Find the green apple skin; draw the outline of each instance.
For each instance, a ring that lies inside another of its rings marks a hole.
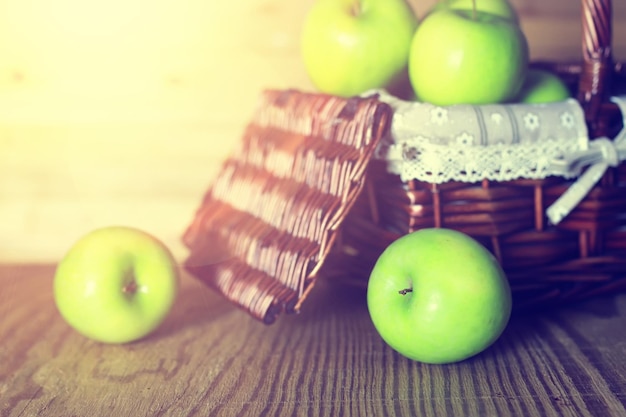
[[[402,78],[407,79],[407,64],[410,44],[418,23],[415,14],[404,0],[317,0],[306,15],[301,35],[301,53],[306,71],[316,88],[322,92],[345,97],[357,95],[374,88],[387,88],[402,82]]]
[[[130,342],[144,337],[157,328],[168,314],[176,298],[179,282],[178,269],[171,253],[166,246],[153,236],[135,228],[111,226],[97,229],[83,236],[73,245],[57,266],[54,279],[54,297],[58,310],[67,323],[82,335],[100,342],[117,344]]]
[[[419,230],[401,237],[388,246],[378,259],[371,273],[367,290],[367,304],[373,324],[384,341],[395,350],[406,357],[416,361],[435,364],[451,363],[466,359],[483,351],[499,338],[509,321],[512,305],[511,290],[506,276],[496,259],[485,247],[471,237],[455,230],[431,228]],[[406,289],[413,291],[404,295],[399,292]]]
[[[409,74],[412,86],[419,100],[442,106],[457,104],[489,104],[509,101],[517,95],[523,83],[528,66],[529,50],[526,38],[519,26],[511,21],[488,13],[476,12],[475,20],[472,11],[460,10],[440,10],[425,17],[418,28],[412,41],[409,60]]]
[[[479,11],[496,15],[519,24],[519,17],[514,7],[506,0],[476,0],[476,10]],[[431,11],[436,11],[444,9],[468,10],[470,11],[474,9],[473,0],[441,0],[434,5]]]
[[[532,104],[546,103],[563,101],[571,97],[571,93],[564,82],[555,74],[550,71],[532,68],[528,70],[523,86],[515,101],[523,103]]]

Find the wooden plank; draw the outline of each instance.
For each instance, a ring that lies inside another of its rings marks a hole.
[[[131,416],[339,415],[346,416],[418,415],[423,416],[461,415],[466,416],[557,416],[561,417],[622,416],[626,413],[626,334],[626,295],[600,299],[563,309],[515,316],[500,340],[491,348],[466,362],[441,366],[426,365],[407,360],[387,347],[376,334],[367,312],[363,291],[320,281],[300,315],[287,317],[268,328],[184,274],[180,296],[166,322],[148,338],[128,345],[105,345],[83,338],[66,325],[56,311],[52,296],[53,267],[44,265],[2,266],[0,272],[0,415],[10,417],[30,415]]]

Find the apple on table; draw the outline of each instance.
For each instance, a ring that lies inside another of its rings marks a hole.
[[[427,228],[404,235],[393,242],[385,249],[376,262],[369,279],[367,289],[367,305],[373,324],[384,341],[391,347],[408,358],[425,363],[440,364],[461,361],[482,352],[496,341],[504,330],[510,318],[512,306],[511,290],[505,273],[493,255],[475,239],[459,231],[442,228]]]
[[[393,89],[405,81],[408,85],[407,66],[410,43],[418,23],[417,17],[405,0],[317,0],[307,14],[301,34],[301,53],[306,71],[316,88],[325,93],[346,97],[360,94],[370,89],[383,88]]]
[[[97,229],[81,237],[69,250],[57,267],[54,278],[54,297],[59,312],[69,325],[86,337],[106,343],[126,343],[142,338],[157,328],[165,318],[173,305],[178,291],[178,269],[170,250],[155,237],[136,228],[111,226]]]
[[[411,83],[419,100],[442,106],[457,104],[487,104],[511,101],[519,92],[525,79],[529,57],[529,49],[527,39],[515,20],[480,10],[479,5],[483,3],[478,0],[476,9],[441,8],[430,13],[422,20],[412,40],[408,66]]]

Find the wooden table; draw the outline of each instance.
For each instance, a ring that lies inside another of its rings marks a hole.
[[[68,327],[56,311],[52,295],[53,265],[0,265],[0,416],[288,416],[379,416],[394,415],[417,416],[626,416],[626,295],[617,295],[553,311],[515,316],[503,336],[492,348],[463,363],[441,366],[425,365],[405,359],[386,346],[377,335],[369,319],[362,291],[321,281],[298,316],[282,316],[272,327],[260,324],[188,276],[183,276],[182,292],[172,313],[157,331],[144,340],[126,345],[105,345],[84,338]]]

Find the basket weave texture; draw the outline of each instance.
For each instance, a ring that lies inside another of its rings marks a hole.
[[[546,209],[573,184],[574,180],[555,176],[536,180],[522,178],[510,181],[449,182],[442,184],[413,180],[403,181],[396,175],[390,174],[385,161],[374,161],[370,164],[365,191],[344,223],[341,242],[344,246],[338,263],[351,269],[346,276],[362,286],[375,261],[385,247],[401,235],[426,227],[448,227],[470,234],[490,249],[502,264],[511,283],[516,308],[538,307],[626,289],[626,167],[624,162],[607,170],[601,179],[568,216],[555,226],[546,219]],[[590,138],[613,137],[625,127],[619,110],[610,97],[626,93],[626,68],[623,63],[614,61],[611,52],[611,2],[606,0],[582,0],[583,60],[578,63],[536,62],[532,66],[554,71],[571,87],[583,110]]]
[[[273,322],[278,314],[296,312],[312,287],[319,269],[330,252],[342,221],[362,191],[366,168],[381,137],[388,129],[391,110],[386,104],[374,99],[355,98],[347,99],[321,94],[309,94],[296,91],[265,91],[261,97],[257,111],[244,133],[240,146],[225,163],[206,195],[183,239],[191,253],[184,266],[195,276],[256,318],[268,324]]]
[[[191,253],[184,266],[193,275],[262,322],[272,323],[280,313],[297,313],[321,271],[330,278],[364,287],[377,257],[393,241],[404,234],[426,227],[446,227],[462,231],[478,239],[499,259],[507,274],[513,291],[515,308],[537,307],[626,289],[626,163],[608,169],[586,197],[556,226],[546,219],[546,209],[577,180],[554,176],[538,179],[521,178],[507,181],[450,182],[440,183],[402,179],[389,171],[387,161],[374,158],[375,152],[389,132],[394,110],[375,96],[346,99],[322,94],[270,90],[263,93],[257,110],[245,131],[240,146],[225,163],[182,238]],[[570,86],[582,109],[589,138],[613,138],[624,128],[621,113],[610,97],[626,93],[626,66],[613,60],[611,52],[611,2],[607,0],[582,0],[582,61],[577,63],[535,62],[533,66],[554,71]]]

